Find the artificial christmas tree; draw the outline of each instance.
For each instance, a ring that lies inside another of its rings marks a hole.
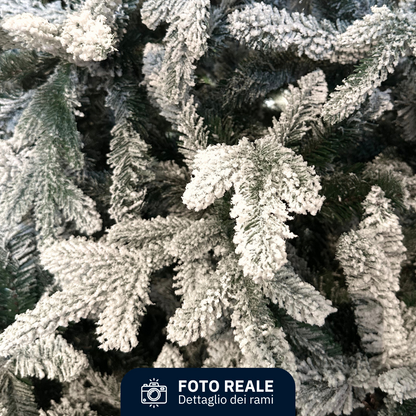
[[[293,1],[186,0],[66,1],[9,0],[0,4],[0,284],[1,354],[0,407],[1,415],[118,415],[122,376],[134,367],[284,367],[296,381],[298,415],[380,414],[386,416],[414,414],[416,407],[416,242],[415,81],[416,2],[409,0],[317,0]]]

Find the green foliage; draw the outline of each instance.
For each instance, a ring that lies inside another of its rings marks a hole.
[[[6,328],[9,324],[13,322],[14,316],[13,310],[15,305],[13,299],[12,292],[10,288],[10,281],[13,279],[16,268],[9,264],[8,265],[7,254],[4,250],[0,250],[0,254],[1,258],[0,263],[0,293],[1,305],[2,305],[0,313],[1,321],[1,327],[2,329]]]
[[[4,367],[4,360],[0,369],[0,408],[5,416],[38,416],[38,411],[34,397],[31,384],[26,380],[20,379],[13,375],[7,367]]]
[[[406,400],[401,404],[398,406],[396,410],[400,416],[410,416],[416,413],[416,399],[411,399],[413,400]]]
[[[114,112],[115,125],[128,121],[132,123],[135,130],[140,134],[146,136],[147,132],[145,125],[148,117],[147,113],[146,98],[145,92],[142,88],[138,88],[135,82],[127,77],[116,80],[109,90],[106,100],[106,104]]]
[[[81,232],[92,233],[101,229],[101,222],[98,215],[95,211],[94,202],[82,193],[68,176],[65,170],[69,168],[80,169],[83,165],[84,159],[80,149],[81,143],[75,120],[74,107],[78,105],[77,99],[74,68],[67,64],[58,68],[45,84],[39,87],[28,107],[24,110],[16,127],[12,141],[15,150],[24,161],[10,182],[6,184],[6,189],[0,198],[2,202],[1,213],[3,220],[9,223],[18,223],[33,207],[37,230],[41,230],[42,236],[57,235],[62,224],[62,216],[67,221],[73,221]]]
[[[299,60],[295,62],[290,55],[277,56],[275,60],[273,55],[265,55],[259,52],[245,51],[248,56],[241,61],[230,75],[226,85],[221,88],[225,90],[224,105],[228,108],[240,108],[254,103],[258,100],[264,97],[270,92],[278,89],[289,83],[295,82],[297,78],[297,74],[302,74],[302,69],[305,74],[310,67],[310,62]]]
[[[15,130],[14,139],[15,145],[18,149],[29,147],[36,143],[42,152],[46,151],[53,147],[67,165],[74,169],[80,169],[83,165],[83,157],[80,150],[80,139],[75,120],[74,109],[78,105],[76,90],[76,74],[72,65],[66,64],[58,68],[45,84],[38,88],[32,100],[23,113]]]
[[[407,77],[399,83],[396,89],[398,96],[396,100],[397,110],[397,123],[402,129],[405,140],[412,141],[416,140],[416,120],[416,85],[415,80],[416,74],[413,61],[411,61],[412,65],[411,69],[406,73]]]
[[[325,357],[342,357],[342,349],[340,345],[335,342],[332,335],[325,327],[321,328],[304,323],[299,322],[284,314],[282,310],[274,307],[273,310],[281,325],[287,332],[289,341],[297,351],[305,357],[311,356],[315,360],[321,360]]]
[[[50,72],[57,63],[57,59],[50,56],[32,51],[17,49],[5,50],[0,55],[0,92],[9,92],[20,87],[26,90],[33,87],[34,82],[38,82],[44,79]]]
[[[356,155],[357,149],[362,142],[364,137],[371,131],[374,130],[371,125],[361,118],[353,117],[335,125],[328,124],[321,119],[312,124],[310,133],[298,145],[294,144],[297,150],[309,164],[315,166],[318,172],[324,175],[327,173],[332,173],[334,166],[341,166],[345,164],[348,159],[356,159]],[[352,153],[354,158],[351,158]]]
[[[383,409],[379,412],[379,416],[413,416],[416,411],[416,399],[412,399],[410,400],[405,400],[401,403],[389,402],[387,409]]]
[[[0,296],[2,301],[0,313],[1,323],[1,329],[5,328],[13,322],[16,314],[23,313],[28,309],[32,309],[39,297],[39,287],[45,284],[46,277],[39,267],[36,263],[36,247],[33,240],[33,228],[24,224],[22,224],[18,233],[10,241],[6,249],[0,247]]]
[[[403,209],[403,190],[402,186],[394,176],[388,173],[369,174],[363,175],[363,165],[359,164],[349,168],[346,172],[340,171],[323,177],[322,185],[323,189],[322,191],[325,196],[325,200],[318,217],[325,221],[329,221],[341,224],[354,218],[360,218],[362,214],[362,209],[361,204],[367,195],[373,185],[378,185],[384,191],[386,195],[394,204],[398,208]]]
[[[142,208],[146,193],[145,185],[155,179],[153,171],[155,162],[150,155],[150,147],[140,135],[147,136],[144,126],[146,118],[143,91],[127,81],[122,80],[112,86],[107,97],[106,104],[114,111],[115,125],[111,132],[113,137],[110,143],[110,153],[108,157],[108,163],[113,169],[113,183],[110,190],[112,195],[110,212],[116,221],[120,221],[125,218],[134,218],[138,216]]]

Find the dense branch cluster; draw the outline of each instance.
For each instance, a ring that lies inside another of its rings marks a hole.
[[[9,0],[0,6],[0,416],[104,416],[119,409],[121,376],[135,366],[174,367],[280,367],[286,369],[296,381],[298,414],[302,416],[348,415],[364,403],[383,416],[409,416],[416,413],[416,186],[415,165],[416,109],[416,6],[414,1],[332,0],[303,1],[173,0],[73,0],[65,1]],[[60,383],[60,397],[38,411],[40,399],[36,379],[51,378]]]

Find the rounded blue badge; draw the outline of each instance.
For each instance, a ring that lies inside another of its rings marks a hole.
[[[258,411],[264,414],[284,416],[295,416],[295,384],[291,375],[283,369],[224,368],[214,369],[189,368],[181,369],[142,368],[132,370],[124,376],[121,386],[121,416],[153,415],[164,415],[175,411],[182,416],[202,416],[206,415],[229,416],[231,412],[238,412],[239,416],[246,414],[252,416],[254,412]]]

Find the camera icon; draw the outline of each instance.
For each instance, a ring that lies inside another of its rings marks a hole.
[[[167,386],[161,385],[157,382],[151,382],[148,384],[143,384],[141,388],[141,403],[144,404],[152,405],[167,404]]]

